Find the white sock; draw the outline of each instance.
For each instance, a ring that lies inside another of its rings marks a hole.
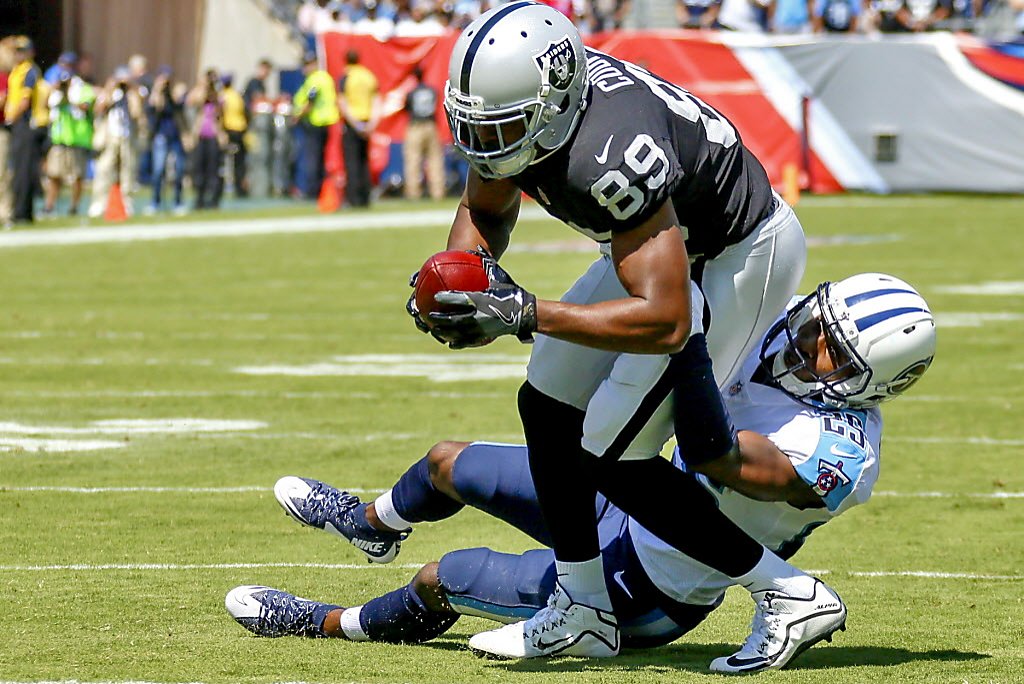
[[[602,559],[600,555],[593,559],[581,562],[575,562],[555,561],[557,581],[575,602],[591,606],[602,610],[611,611],[612,607],[605,580]]]
[[[380,522],[392,530],[398,532],[404,531],[412,528],[412,523],[403,519],[395,509],[392,497],[392,490],[389,489],[378,497],[374,503],[375,511]]]
[[[346,638],[352,641],[369,641],[369,637],[362,629],[360,623],[360,614],[362,606],[358,606],[345,609],[342,614],[340,620],[340,626]]]
[[[734,578],[736,582],[752,593],[770,589],[792,593],[795,584],[802,587],[802,583],[795,583],[794,580],[799,580],[803,578],[811,578],[806,573],[787,562],[766,548],[761,559],[754,568],[744,575]]]

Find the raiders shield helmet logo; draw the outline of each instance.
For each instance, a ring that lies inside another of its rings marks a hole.
[[[577,71],[577,62],[570,39],[566,37],[555,43],[550,43],[547,49],[542,53],[534,58],[542,76],[547,69],[547,78],[552,87],[558,90],[565,90],[573,80]]]

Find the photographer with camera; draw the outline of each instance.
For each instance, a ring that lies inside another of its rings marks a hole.
[[[185,117],[184,98],[173,85],[173,72],[169,66],[164,65],[159,68],[153,83],[153,88],[146,104],[146,111],[149,125],[153,163],[152,178],[152,201],[147,209],[146,214],[153,214],[161,210],[162,193],[169,156],[174,155],[174,213],[180,215],[187,212],[182,198],[183,181],[185,172],[185,152],[184,137],[188,129]]]
[[[97,96],[94,109],[95,127],[92,143],[93,148],[98,154],[93,183],[92,199],[88,213],[90,217],[99,217],[105,213],[111,188],[115,183],[119,184],[126,210],[132,211],[131,198],[136,188],[135,176],[139,132],[144,118],[144,103],[127,67],[119,65]]]
[[[92,86],[65,66],[55,76],[57,82],[48,99],[50,110],[50,134],[51,146],[47,154],[44,170],[46,178],[44,215],[52,217],[63,180],[71,187],[70,217],[77,215],[87,163],[92,149],[94,128],[93,119],[93,108],[97,95]]]
[[[195,111],[191,139],[195,141],[192,157],[192,180],[196,195],[194,208],[198,210],[218,207],[221,195],[222,183],[221,173],[222,153],[227,143],[226,134],[223,125],[223,109],[221,101],[221,83],[215,69],[208,69],[203,80],[189,94],[188,103]]]

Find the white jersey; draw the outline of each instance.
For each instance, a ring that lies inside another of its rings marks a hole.
[[[698,479],[715,497],[722,512],[763,545],[785,557],[792,556],[813,530],[854,506],[868,501],[878,476],[882,421],[879,409],[838,411],[812,408],[797,402],[780,390],[752,379],[760,364],[758,352],[754,352],[745,361],[736,381],[726,391],[726,403],[737,429],[754,431],[766,436],[789,457],[798,475],[821,496],[824,507],[799,509],[783,502],[760,502],[723,487],[716,486],[698,474]],[[648,575],[660,590],[677,601],[700,605],[712,605],[733,582],[730,578],[684,555],[652,534],[635,521],[630,520],[629,528],[637,554]],[[676,466],[685,469],[677,451],[673,459]]]

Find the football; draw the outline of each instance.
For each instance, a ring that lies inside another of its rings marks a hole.
[[[421,267],[416,283],[415,298],[420,317],[427,325],[432,325],[427,314],[437,311],[444,311],[445,307],[435,302],[434,297],[436,293],[449,290],[462,291],[481,291],[487,289],[489,281],[480,255],[462,250],[449,250],[432,255]]]

